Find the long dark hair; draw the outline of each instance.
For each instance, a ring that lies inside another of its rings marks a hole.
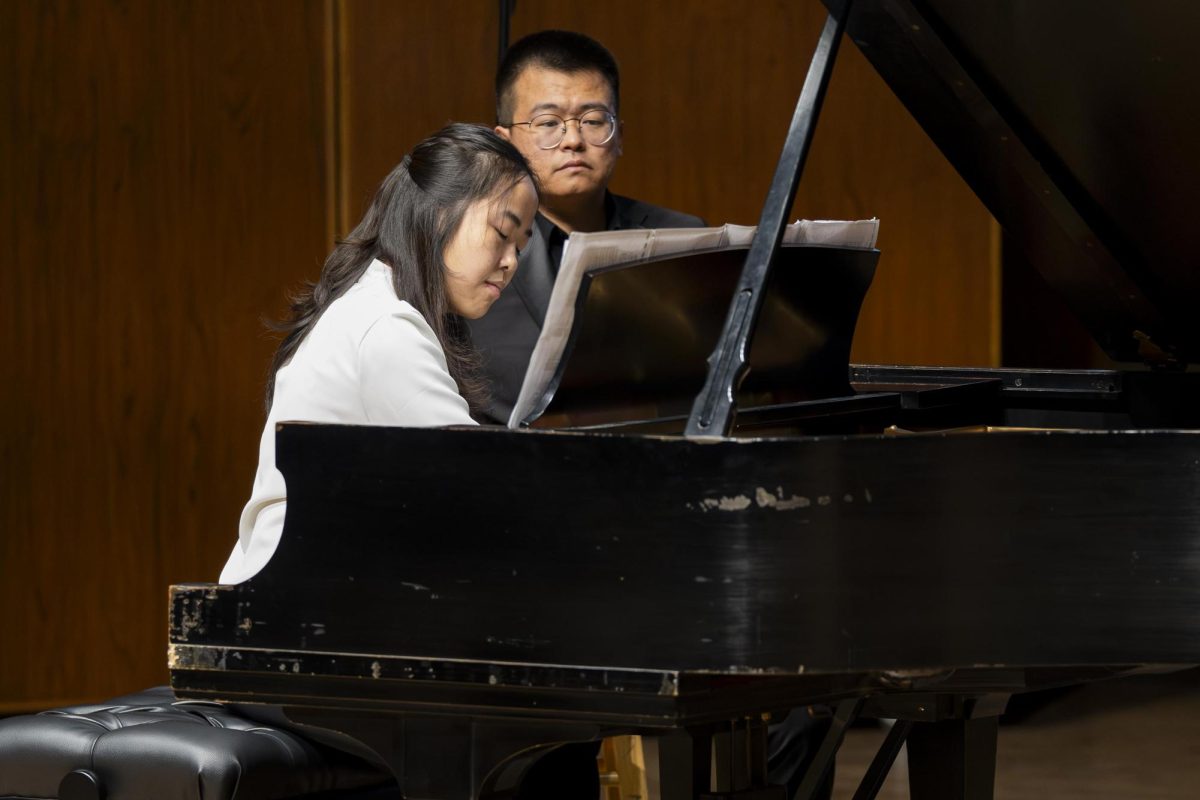
[[[271,363],[266,396],[268,411],[272,402],[276,372],[290,360],[302,340],[329,304],[355,284],[374,258],[392,267],[395,295],[413,305],[431,326],[445,353],[449,371],[474,414],[487,406],[487,386],[479,376],[479,358],[471,343],[465,322],[450,310],[446,294],[444,252],[471,203],[495,195],[527,178],[537,181],[518,149],[486,127],[456,123],[442,129],[413,148],[381,184],[361,221],[328,255],[318,281],[306,285],[292,300],[290,318],[271,327],[285,334]]]

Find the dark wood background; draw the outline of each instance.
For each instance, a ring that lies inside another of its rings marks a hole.
[[[283,313],[286,290],[315,275],[335,236],[357,219],[374,186],[412,144],[449,120],[492,122],[491,81],[496,59],[498,8],[493,0],[433,1],[86,2],[15,0],[0,5],[0,420],[0,713],[102,697],[165,682],[166,587],[173,582],[214,580],[236,536],[236,521],[253,477],[266,366],[274,345],[261,319]],[[581,29],[609,45],[622,65],[625,150],[614,189],[722,222],[755,223],[825,11],[817,0],[734,4],[719,0],[611,0],[596,5],[520,0],[513,22],[513,37],[549,26]],[[986,212],[854,48],[844,46],[794,212],[810,218],[880,217],[883,258],[855,342],[854,359],[863,362],[996,364],[1000,356],[999,236]]]

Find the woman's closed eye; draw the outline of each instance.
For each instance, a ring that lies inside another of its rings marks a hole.
[[[505,233],[503,229],[493,225],[493,229],[501,240],[506,243],[510,241],[510,235]],[[524,248],[514,241],[513,243],[515,250],[516,257],[519,259],[524,249]]]

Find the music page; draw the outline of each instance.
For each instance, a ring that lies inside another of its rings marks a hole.
[[[749,249],[757,227],[728,224],[719,227],[668,229],[633,229],[570,234],[564,246],[561,262],[541,332],[532,355],[518,398],[508,422],[508,427],[516,428],[527,422],[532,413],[540,414],[548,401],[544,396],[554,376],[575,322],[576,301],[583,278],[587,274],[688,253],[699,253],[725,249]],[[784,228],[784,244],[810,244],[873,249],[878,236],[878,219],[850,221],[826,220],[800,220]]]

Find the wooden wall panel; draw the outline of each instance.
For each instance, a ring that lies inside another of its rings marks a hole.
[[[498,49],[499,6],[495,0],[459,0],[455,2],[390,2],[386,0],[355,0],[342,5],[342,74],[340,100],[344,147],[342,184],[345,190],[343,231],[354,226],[369,203],[375,188],[412,146],[447,123],[457,121],[493,124],[492,88]]]
[[[263,333],[261,316],[280,312],[282,290],[319,265],[327,243],[326,59],[329,6],[323,2],[186,3],[130,2],[0,3],[0,183],[0,228],[3,232],[0,302],[0,460],[0,709],[107,695],[165,682],[166,585],[174,581],[213,580],[236,536],[237,517],[253,477],[264,372],[273,344]]]

